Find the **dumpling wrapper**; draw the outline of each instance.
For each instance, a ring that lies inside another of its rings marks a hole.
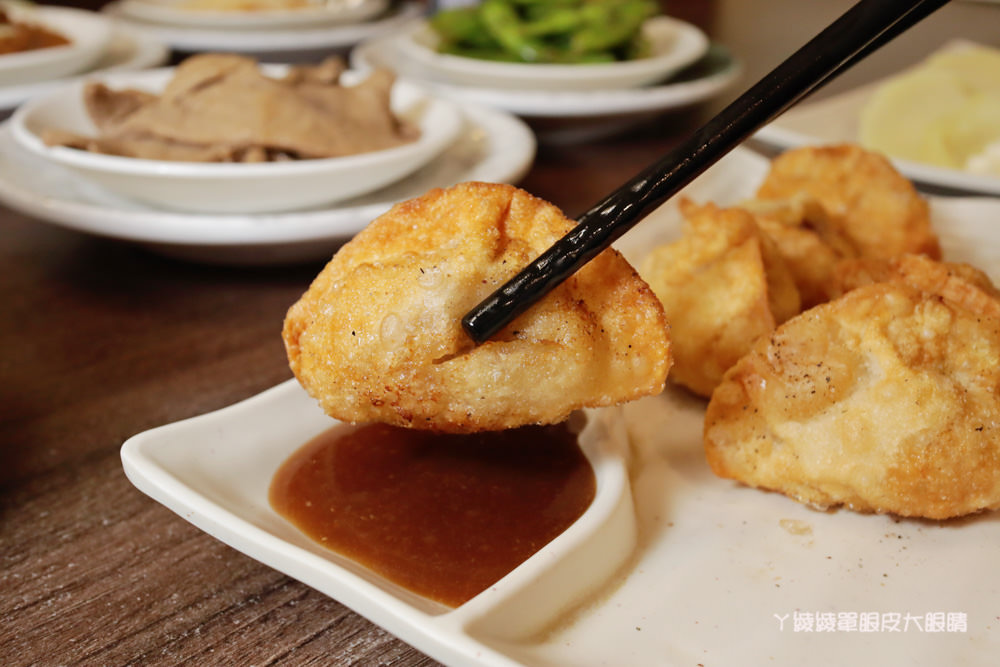
[[[756,339],[769,334],[776,325],[799,312],[800,300],[793,278],[772,242],[757,226],[752,215],[741,208],[722,208],[710,203],[701,205],[685,199],[681,201],[680,208],[685,220],[682,236],[675,241],[655,247],[643,261],[641,273],[660,300],[671,324],[674,361],[670,377],[696,394],[707,397],[718,384],[726,370],[750,349]]]
[[[508,184],[464,183],[397,204],[341,248],[286,316],[283,333],[291,368],[299,381],[329,415],[348,422],[377,422],[447,432],[473,432],[563,421],[577,408],[613,405],[662,391],[671,362],[668,326],[660,302],[625,259],[613,250],[606,250],[484,344],[476,347],[461,327],[460,318],[576,225],[554,206]]]
[[[775,158],[756,195],[759,200],[786,200],[807,195],[819,202],[831,218],[835,219],[839,230],[862,256],[888,258],[907,253],[925,254],[936,259],[942,257],[939,241],[931,223],[928,203],[908,180],[883,156],[852,144],[813,147],[809,146],[787,151]]]
[[[707,458],[715,474],[778,492],[818,507],[845,505],[855,510],[942,520],[1000,506],[1000,294],[980,272],[913,255],[891,261],[873,281],[787,321],[729,370],[707,406],[704,435]]]

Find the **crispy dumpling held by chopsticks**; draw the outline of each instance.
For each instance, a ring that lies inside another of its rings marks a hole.
[[[606,250],[491,339],[476,347],[461,328],[461,317],[575,225],[555,207],[508,184],[464,183],[397,204],[339,250],[287,315],[283,333],[291,368],[300,382],[329,415],[348,422],[378,422],[445,432],[497,430],[528,424],[562,422],[574,409],[616,404],[661,391],[671,362],[668,327],[661,305],[648,286],[616,251]]]
[[[858,287],[785,323],[732,367],[713,394],[707,409],[704,434],[707,459],[717,475],[781,493],[818,507],[845,505],[855,510],[942,519],[1000,507],[1000,293],[975,269],[939,263],[924,256],[910,255],[868,267]]]

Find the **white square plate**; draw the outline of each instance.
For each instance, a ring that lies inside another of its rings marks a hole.
[[[299,446],[332,423],[292,380],[233,407],[134,436],[121,449],[125,471],[138,488],[225,543],[335,598],[432,657],[450,665],[803,665],[993,665],[1000,654],[1000,574],[995,566],[1000,547],[1000,513],[988,513],[956,521],[932,522],[840,511],[818,512],[777,494],[758,491],[713,476],[705,461],[701,441],[704,402],[673,390],[629,404],[623,409],[588,413],[605,425],[586,449],[598,474],[598,495],[585,517],[493,588],[452,611],[406,593],[306,539],[271,510],[265,497],[273,471]],[[931,210],[948,259],[972,262],[1000,280],[1000,201],[934,198]],[[696,199],[731,203],[752,194],[767,162],[746,150],[737,150],[690,186],[688,194]],[[678,212],[668,204],[620,240],[621,250],[633,257],[677,233]],[[615,425],[627,429],[627,447]]]

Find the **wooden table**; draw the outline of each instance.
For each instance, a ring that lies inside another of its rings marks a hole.
[[[118,450],[126,438],[146,429],[220,408],[290,378],[279,333],[284,314],[319,269],[319,265],[258,269],[219,268],[171,261],[131,245],[71,232],[0,207],[0,567],[0,659],[5,665],[250,664],[427,665],[435,662],[329,598],[221,544],[134,489],[123,475]],[[669,0],[671,12],[698,24],[741,57],[746,70],[740,84],[722,97],[692,110],[670,114],[630,134],[585,145],[542,146],[522,187],[576,215],[677,142],[679,138],[851,4],[841,0],[802,2],[795,0]],[[997,45],[1000,8],[974,3],[953,3],[832,85],[825,94],[880,76],[913,62],[947,39],[965,36]]]

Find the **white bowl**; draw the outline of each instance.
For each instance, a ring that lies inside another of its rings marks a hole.
[[[520,90],[585,90],[633,88],[665,79],[704,55],[710,45],[707,36],[695,26],[666,16],[658,16],[645,21],[642,34],[650,41],[651,52],[648,57],[612,63],[582,64],[551,64],[498,62],[436,52],[440,39],[427,20],[416,21],[401,32],[397,45],[400,54],[424,70],[426,76],[445,83]]]
[[[37,7],[14,5],[7,5],[8,16],[15,21],[31,23],[51,30],[65,37],[71,43],[64,45],[0,55],[0,86],[48,80],[80,72],[94,64],[103,53],[112,36],[112,24],[106,17],[84,10],[56,7]]]
[[[216,28],[242,30],[271,29],[294,27],[314,27],[318,25],[361,22],[372,18],[386,11],[390,0],[342,0],[335,2],[324,2],[298,8],[279,8],[248,11],[230,10],[196,9],[184,6],[181,0],[121,0],[118,6],[122,15],[148,22],[181,25],[199,28]]]
[[[411,174],[443,151],[459,135],[463,116],[455,103],[431,96],[415,85],[399,81],[393,86],[391,104],[394,112],[419,126],[421,134],[417,141],[393,148],[343,157],[251,164],[182,162],[144,159],[98,154],[72,148],[47,146],[40,138],[45,129],[60,129],[89,136],[98,133],[84,108],[82,90],[86,81],[80,79],[52,93],[30,101],[17,110],[11,119],[11,132],[16,143],[32,153],[71,170],[117,194],[165,209],[197,212],[228,213],[259,213],[302,209],[327,204],[378,189]],[[171,68],[94,77],[114,88],[133,87],[158,93],[174,74]],[[364,79],[357,72],[346,72],[342,79],[347,86]],[[264,66],[264,71],[273,75],[285,71],[282,66]]]

